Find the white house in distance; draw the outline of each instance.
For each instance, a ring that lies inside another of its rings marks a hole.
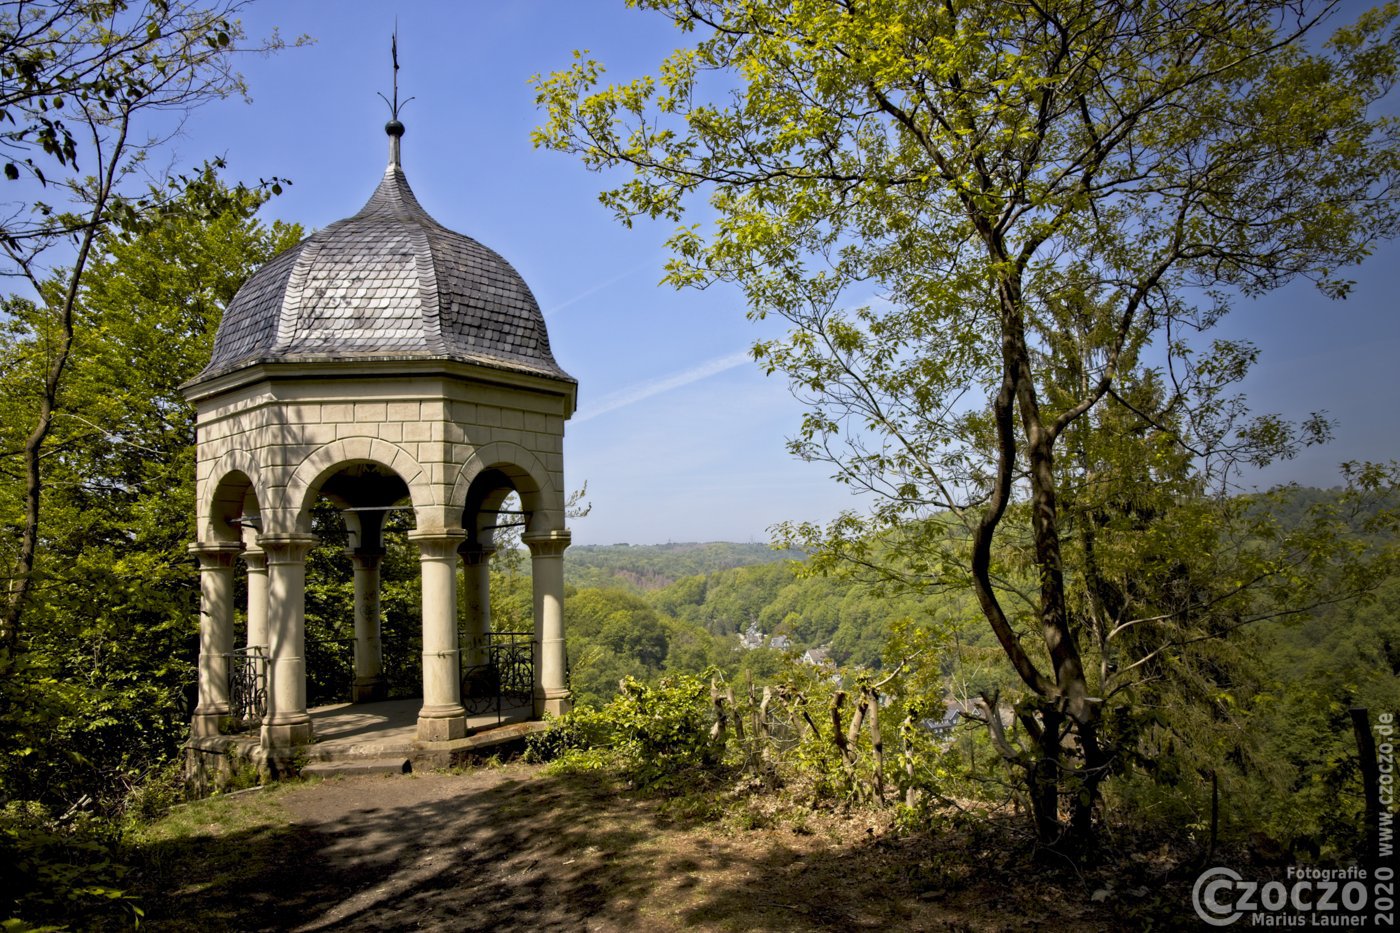
[[[575,411],[577,383],[555,363],[538,303],[516,271],[494,251],[435,222],[415,200],[400,163],[401,122],[389,122],[389,164],[378,187],[359,213],[325,228],[270,261],[245,283],[223,316],[209,364],[183,391],[197,410],[197,541],[191,545],[201,571],[199,686],[191,750],[231,728],[230,667],[248,656],[265,667],[266,695],[259,742],[269,761],[286,760],[315,739],[306,702],[303,602],[306,555],[315,542],[309,510],[323,496],[344,511],[355,569],[355,701],[371,701],[385,696],[378,607],[381,528],[390,507],[412,508],[422,576],[422,706],[416,723],[419,743],[457,740],[467,732],[461,690],[463,662],[481,651],[489,629],[488,564],[497,512],[508,493],[517,492],[534,575],[534,716],[568,709],[563,634],[563,552],[567,545],[562,449],[564,423]],[[235,561],[247,563],[247,647],[233,645]],[[458,563],[465,565],[465,635],[459,638],[457,582]]]

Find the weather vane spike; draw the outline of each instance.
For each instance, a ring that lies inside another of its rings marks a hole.
[[[399,69],[397,50],[397,21],[391,39],[392,79],[392,101],[379,92],[380,96],[390,108],[391,120],[385,125],[385,131],[392,139],[394,144],[391,148],[391,161],[397,163],[397,141],[404,133],[404,127],[399,118],[400,108],[415,98],[411,97],[400,103],[399,99],[397,78]]]

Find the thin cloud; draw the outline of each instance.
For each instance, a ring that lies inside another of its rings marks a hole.
[[[751,359],[750,351],[746,349],[710,360],[676,375],[631,386],[608,395],[573,419],[574,423],[582,422],[653,397],[672,390],[689,385],[742,365]]]
[[[656,264],[656,259],[649,259],[604,281],[593,286],[558,304],[542,312],[546,318],[550,318],[568,307],[609,287],[643,270]]]

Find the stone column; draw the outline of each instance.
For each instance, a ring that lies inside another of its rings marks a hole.
[[[198,542],[189,546],[189,550],[198,558],[200,575],[200,649],[198,665],[198,701],[190,727],[194,737],[219,735],[231,711],[229,693],[228,658],[233,646],[233,585],[235,560],[242,548],[240,543]]]
[[[263,748],[287,748],[312,742],[314,737],[306,703],[304,613],[305,557],[317,540],[313,534],[262,534],[258,541],[266,555],[268,571],[268,617],[267,622],[270,660],[268,667],[268,713],[262,728]]]
[[[558,716],[568,711],[571,705],[569,692],[565,682],[566,668],[563,626],[563,600],[564,592],[563,553],[570,543],[571,535],[566,529],[538,534],[527,534],[522,539],[531,550],[535,633],[537,645],[536,658],[535,714],[540,717],[546,712]]]
[[[352,702],[359,703],[380,701],[387,698],[387,681],[384,673],[381,634],[380,597],[380,568],[385,552],[383,548],[360,547],[352,550],[350,554],[354,569],[354,626],[355,636],[354,653],[355,675],[352,685]]]
[[[469,668],[487,663],[487,645],[491,628],[490,601],[490,561],[495,549],[473,544],[465,544],[458,550],[464,565],[464,612],[465,620],[463,637],[464,665]]]
[[[420,741],[443,741],[465,737],[466,731],[465,711],[460,702],[461,675],[456,606],[456,583],[457,551],[465,536],[462,531],[450,532],[413,532],[408,536],[419,544],[422,582],[422,626],[423,648],[422,662],[424,702],[418,718],[417,736]]]
[[[265,655],[268,645],[267,615],[268,611],[268,583],[266,555],[260,547],[246,549],[242,555],[247,568],[247,633],[246,644],[248,648],[261,647]]]
[[[385,552],[382,546],[382,531],[386,513],[377,509],[350,509],[342,513],[349,535],[347,551],[353,563],[354,599],[354,677],[351,687],[352,703],[372,702],[387,699],[387,681],[384,675],[381,635],[380,597],[381,589],[380,569]]]

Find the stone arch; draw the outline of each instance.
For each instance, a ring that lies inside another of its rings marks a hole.
[[[398,476],[407,486],[415,513],[420,515],[436,503],[424,469],[408,451],[396,444],[378,438],[362,437],[347,437],[324,445],[303,459],[297,467],[282,494],[279,511],[281,520],[289,525],[286,532],[310,532],[310,509],[322,484],[340,468],[357,463],[372,463],[389,470]]]
[[[472,503],[473,484],[488,471],[498,472],[508,479],[521,500],[523,510],[531,514],[531,525],[527,532],[563,529],[563,503],[549,473],[535,454],[520,445],[505,441],[495,441],[479,447],[459,469],[449,501],[452,506],[467,509],[474,505],[479,508],[484,503]]]
[[[238,449],[225,453],[213,466],[208,479],[202,486],[198,514],[201,523],[197,531],[199,541],[242,542],[242,527],[236,520],[248,514],[257,515],[267,506],[266,486],[259,463],[250,451]]]

